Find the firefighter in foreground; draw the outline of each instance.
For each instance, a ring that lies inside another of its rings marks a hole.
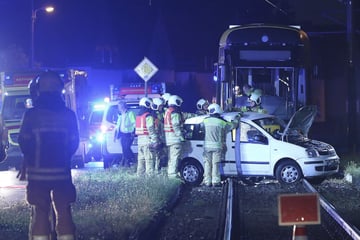
[[[138,137],[138,156],[137,175],[142,177],[145,173],[148,176],[152,176],[154,173],[155,159],[154,152],[150,150],[151,145],[159,143],[159,140],[155,130],[155,123],[151,108],[152,103],[151,99],[147,97],[144,97],[140,99],[139,105],[141,109],[140,110],[136,117],[136,124],[135,133]]]
[[[214,103],[209,105],[209,110],[210,116],[205,118],[203,123],[205,128],[204,149],[203,158],[204,156],[204,177],[203,184],[208,187],[212,186],[216,187],[221,185],[220,169],[220,165],[221,159],[224,154],[226,144],[225,140],[226,134],[238,125],[239,118],[232,122],[228,122],[222,118],[220,114],[223,112],[221,108],[218,104]]]
[[[168,150],[168,177],[178,177],[178,165],[181,155],[182,145],[185,140],[183,134],[183,119],[181,110],[181,106],[183,101],[180,97],[176,95],[172,95],[167,102],[169,106],[165,113],[164,120],[164,128],[166,143]]]
[[[22,124],[19,135],[19,145],[24,155],[23,170],[20,176],[22,180],[27,179],[26,197],[29,204],[31,204],[31,216],[29,232],[29,239],[34,240],[45,240],[50,239],[50,228],[49,215],[51,208],[51,204],[54,207],[56,216],[56,231],[58,240],[71,240],[75,239],[75,224],[73,223],[70,204],[76,201],[76,190],[72,182],[71,169],[71,160],[72,156],[77,150],[79,143],[79,133],[76,116],[74,112],[66,107],[62,97],[63,83],[58,74],[54,72],[48,71],[43,73],[35,80],[30,85],[31,96],[37,95],[36,99],[33,99],[34,107],[26,111],[23,117]]]

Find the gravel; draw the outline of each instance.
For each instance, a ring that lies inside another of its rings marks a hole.
[[[217,231],[217,226],[219,222],[218,215],[219,217],[222,192],[221,187],[211,188],[213,187],[193,187],[191,188],[187,187],[183,190],[182,195],[183,201],[180,201],[173,212],[169,213],[167,220],[162,227],[160,234],[158,235],[156,239],[163,240],[176,240],[193,239],[200,240],[204,239],[209,240],[216,239]]]
[[[160,232],[154,239],[165,240],[203,239],[210,240],[217,239],[219,222],[219,216],[221,205],[221,197],[222,193],[221,188],[199,187],[185,188],[182,194],[182,199],[173,211],[168,213]],[[256,231],[261,235],[261,229],[265,229],[263,232],[279,231],[280,235],[291,235],[292,226],[277,228],[277,193],[291,193],[294,191],[293,187],[283,187],[279,189],[279,185],[276,181],[272,181],[253,186],[246,186],[244,191],[248,196],[246,201],[250,202],[254,210],[249,210],[245,212],[245,217],[250,217],[252,213],[254,214],[262,211],[265,214],[263,218],[257,218],[256,226],[246,225]],[[336,179],[325,181],[316,187],[319,192],[334,205],[339,213],[346,221],[350,222],[359,228],[360,226],[360,218],[358,217],[360,213],[360,189],[345,181]],[[273,225],[275,230],[269,228],[269,219],[271,219]],[[322,239],[322,237],[317,237],[315,233],[311,239]],[[249,237],[244,239],[262,239],[260,238],[253,238]],[[275,239],[288,239],[286,237]],[[311,225],[309,231],[313,228]],[[270,207],[270,210],[265,209]]]

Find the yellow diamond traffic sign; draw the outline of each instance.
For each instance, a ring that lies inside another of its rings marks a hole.
[[[135,69],[134,69],[137,74],[146,82],[158,71],[158,69],[148,58],[144,57],[144,59],[137,65]]]

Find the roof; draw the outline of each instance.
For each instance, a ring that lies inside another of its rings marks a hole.
[[[232,121],[233,120],[240,114],[242,119],[254,120],[269,117],[273,116],[272,115],[259,113],[253,112],[246,112],[241,114],[240,112],[224,112],[224,113],[220,115],[226,120],[228,121]],[[209,117],[209,115],[201,115],[195,117],[189,118],[185,120],[185,124],[198,124],[203,122],[204,118]]]

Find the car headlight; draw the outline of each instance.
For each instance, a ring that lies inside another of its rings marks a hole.
[[[308,157],[313,158],[314,157],[318,157],[319,155],[317,150],[312,148],[310,149],[306,149],[306,151],[308,155]]]

